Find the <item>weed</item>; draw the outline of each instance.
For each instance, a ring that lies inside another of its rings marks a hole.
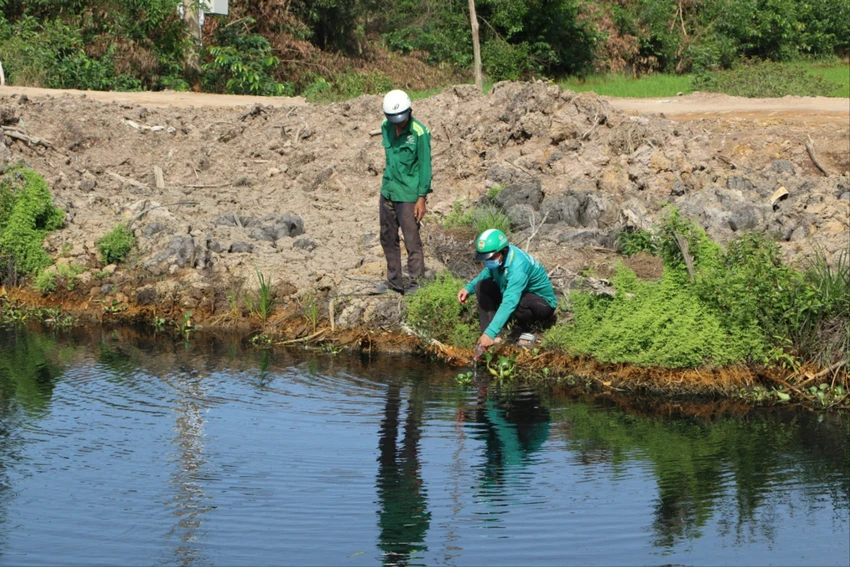
[[[510,234],[511,221],[501,208],[491,205],[476,209],[472,213],[471,223],[477,234],[479,234],[485,230],[490,229],[496,229],[500,230],[506,234]]]
[[[276,299],[272,282],[271,277],[266,278],[257,268],[256,273],[258,281],[258,288],[252,296],[246,296],[246,301],[250,312],[257,315],[264,324],[273,311],[276,303]]]
[[[107,233],[98,240],[96,244],[104,262],[108,264],[116,263],[123,260],[130,251],[135,243],[135,238],[132,231],[125,224],[119,224],[111,231]]]
[[[654,255],[658,254],[659,248],[659,241],[655,234],[648,230],[640,229],[630,231],[626,230],[618,234],[616,240],[619,252],[626,256],[633,256],[644,251]]]
[[[463,286],[464,282],[449,273],[441,273],[413,294],[405,295],[404,300],[407,307],[405,318],[407,323],[415,330],[430,338],[459,347],[470,347],[479,336],[476,306],[472,300],[460,305],[457,299],[458,290]]]
[[[299,298],[299,303],[302,313],[310,323],[313,332],[315,332],[317,328],[321,313],[319,304],[314,294],[309,292]]]
[[[515,376],[517,366],[516,355],[498,355],[488,352],[485,355],[486,366],[491,375],[500,380],[505,380]]]
[[[465,387],[473,384],[474,380],[474,371],[468,371],[466,372],[462,372],[457,375],[456,380],[458,384]]]
[[[155,316],[153,320],[153,326],[155,332],[160,332],[164,330],[167,320],[159,316]]]
[[[445,228],[449,228],[459,226],[472,226],[472,210],[470,207],[467,199],[453,201],[451,212],[443,218],[442,224]]]
[[[176,324],[179,331],[185,340],[189,340],[191,334],[195,332],[196,330],[192,320],[192,314],[191,310],[184,313],[181,322]]]
[[[767,97],[782,97],[787,95],[802,96],[834,96],[842,86],[827,80],[820,75],[811,74],[802,69],[770,61],[750,61],[735,69],[700,73],[694,76],[692,83],[693,89],[714,92],[720,92],[735,96],[766,98]]]
[[[56,287],[57,271],[50,269],[45,269],[37,277],[34,286],[36,290],[43,294],[55,291]]]
[[[104,313],[117,313],[123,311],[127,307],[116,299],[114,297],[111,301],[107,303],[106,299],[100,299]]]
[[[36,172],[23,165],[17,165],[5,170],[0,181],[0,256],[10,256],[8,273],[0,273],[0,279],[8,279],[13,272],[27,275],[37,273],[50,265],[52,261],[42,247],[43,240],[48,233],[62,226],[65,213],[53,205],[51,195],[45,180]]]
[[[491,202],[495,201],[496,197],[505,189],[505,185],[501,184],[495,184],[488,189],[487,196]]]
[[[272,340],[266,333],[263,333],[252,336],[250,343],[254,346],[266,347],[272,344]]]

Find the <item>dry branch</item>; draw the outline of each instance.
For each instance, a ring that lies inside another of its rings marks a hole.
[[[807,135],[807,141],[805,145],[807,151],[810,158],[815,166],[826,176],[830,175],[829,171],[820,163],[816,156],[814,147],[814,143],[811,137]]]

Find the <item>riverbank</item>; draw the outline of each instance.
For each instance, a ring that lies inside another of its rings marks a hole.
[[[5,273],[6,301],[34,308],[56,309],[85,321],[135,322],[183,333],[191,326],[241,329],[257,342],[301,344],[327,340],[331,348],[415,349],[417,342],[403,332],[404,304],[396,297],[365,295],[384,278],[385,265],[377,235],[376,195],[384,156],[375,132],[380,123],[380,96],[367,96],[328,106],[308,105],[299,100],[247,101],[242,107],[184,94],[153,104],[126,99],[127,93],[84,95],[76,93],[26,94],[8,87],[0,91],[4,136],[0,157],[5,165],[22,161],[46,179],[55,204],[64,214],[64,225],[47,237],[44,248],[50,257],[44,288],[35,289],[36,275],[16,281]],[[445,221],[457,211],[468,212],[489,195],[512,222],[512,240],[529,249],[548,269],[559,295],[568,295],[580,274],[607,280],[621,261],[650,277],[660,277],[660,266],[651,259],[633,260],[617,254],[617,236],[625,231],[645,230],[659,223],[668,204],[674,206],[723,244],[750,230],[778,233],[783,256],[790,264],[803,265],[819,249],[833,263],[847,247],[850,219],[850,153],[847,109],[823,112],[830,100],[741,101],[718,95],[679,97],[659,112],[642,107],[638,115],[591,93],[576,94],[545,83],[501,83],[485,97],[470,86],[456,86],[415,104],[414,113],[433,131],[434,191],[423,232],[428,270],[467,278],[476,268],[469,257],[469,230],[445,228]],[[106,263],[97,241],[121,225],[128,226],[136,242],[122,261]],[[717,393],[771,383],[762,371],[747,370],[736,384],[715,376]],[[647,388],[654,370],[639,370],[616,387]],[[539,368],[565,376],[580,362],[564,357],[562,367],[551,361]],[[275,305],[263,305],[264,283],[274,292]],[[693,376],[695,389],[701,380],[691,371],[676,371],[669,376]],[[794,387],[809,388],[804,369]],[[776,375],[787,382],[790,372],[779,368]]]

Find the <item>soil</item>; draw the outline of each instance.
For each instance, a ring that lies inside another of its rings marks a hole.
[[[35,305],[62,305],[67,312],[97,318],[180,319],[187,313],[208,326],[244,325],[301,341],[322,328],[363,343],[362,329],[393,333],[402,328],[400,298],[365,294],[384,278],[385,264],[378,238],[377,198],[385,159],[377,133],[382,119],[379,95],[324,106],[308,104],[301,98],[266,98],[168,92],[130,93],[63,91],[8,86],[0,88],[0,113],[5,133],[0,158],[5,163],[23,160],[48,179],[56,204],[67,211],[66,226],[50,236],[45,246],[58,262],[80,266],[75,284],[43,296],[24,286],[13,291],[18,300]],[[615,252],[613,239],[618,231],[651,226],[668,201],[691,213],[720,241],[731,239],[740,227],[784,231],[783,249],[791,261],[805,261],[817,247],[834,260],[850,241],[850,102],[846,99],[788,97],[766,100],[697,93],[668,99],[618,99],[571,92],[541,83],[498,83],[491,94],[482,97],[472,86],[456,86],[414,104],[414,114],[432,130],[434,189],[423,230],[429,271],[451,270],[465,278],[477,270],[469,258],[471,232],[441,227],[456,203],[479,203],[496,185],[515,198],[511,215],[531,215],[519,223],[514,238],[548,267],[558,291],[564,294],[582,273],[606,279],[623,257]],[[138,240],[129,260],[109,267],[101,262],[96,240],[122,222],[130,224]],[[272,280],[279,302],[274,315],[262,324],[251,311],[251,298],[259,286],[259,275]],[[659,277],[661,267],[653,257],[639,256],[625,261],[643,277]],[[773,200],[780,186],[791,196]]]

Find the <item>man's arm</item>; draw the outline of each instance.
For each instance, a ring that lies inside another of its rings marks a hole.
[[[426,128],[424,133],[418,137],[417,144],[417,159],[419,167],[419,172],[418,193],[419,197],[425,197],[428,193],[432,192],[431,186],[432,176],[431,151],[431,134]]]
[[[529,279],[528,274],[522,272],[517,273],[512,273],[509,279],[508,284],[503,294],[502,302],[496,312],[493,319],[487,328],[484,333],[492,338],[496,337],[515,310],[527,285]]]

